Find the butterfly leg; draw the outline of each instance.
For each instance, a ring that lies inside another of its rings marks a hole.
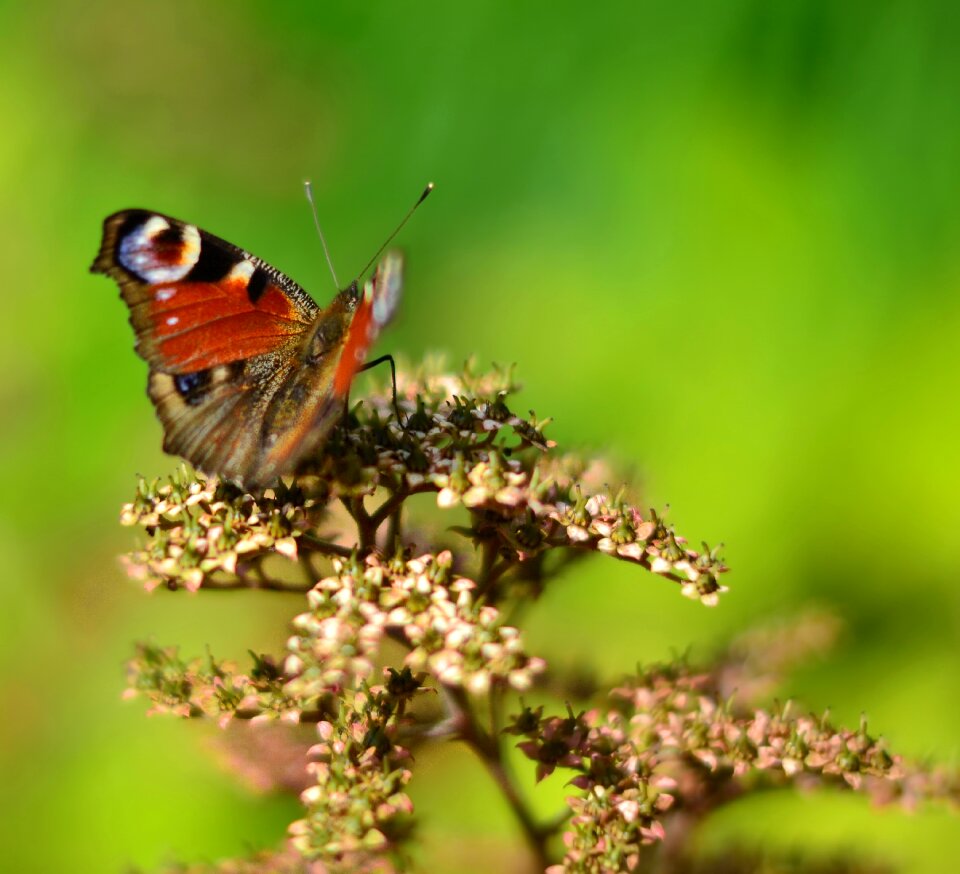
[[[392,385],[392,402],[397,421],[399,425],[405,429],[406,425],[399,409],[397,387],[395,362],[392,354],[386,354],[375,359],[365,364],[359,368],[358,372],[362,372],[389,361],[391,373]]]

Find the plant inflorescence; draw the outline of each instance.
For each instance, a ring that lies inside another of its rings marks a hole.
[[[124,558],[127,572],[150,590],[258,589],[290,593],[303,604],[274,653],[253,653],[244,668],[211,655],[185,659],[176,648],[141,643],[129,665],[129,694],[148,698],[152,711],[250,729],[226,744],[231,765],[261,787],[298,792],[304,808],[281,849],[254,858],[182,871],[394,871],[409,867],[416,819],[409,786],[416,769],[414,750],[425,743],[463,742],[482,760],[524,834],[533,871],[708,871],[690,850],[693,831],[711,812],[750,791],[783,784],[835,786],[868,793],[879,800],[957,797],[958,781],[948,773],[907,766],[862,724],[852,730],[768,699],[782,671],[833,636],[835,621],[815,614],[773,632],[753,631],[702,667],[679,658],[582,691],[575,702],[542,656],[529,650],[522,633],[522,613],[564,569],[593,552],[628,563],[676,585],[681,595],[716,606],[727,570],[717,548],[692,549],[661,514],[635,505],[604,461],[560,452],[544,432],[548,421],[516,415],[507,404],[516,388],[509,370],[477,374],[467,367],[461,374],[399,374],[399,404],[406,421],[397,422],[387,392],[358,404],[296,475],[257,495],[183,469],[165,481],[142,481],[120,520],[143,531],[143,545]],[[541,822],[527,804],[523,782],[564,780],[570,796],[556,816]],[[723,863],[729,871],[761,871],[764,863],[748,848],[730,853]],[[835,860],[806,864],[784,870],[878,870]]]

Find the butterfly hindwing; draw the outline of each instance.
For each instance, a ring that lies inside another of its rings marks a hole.
[[[296,363],[292,357],[274,354],[235,362],[188,374],[170,374],[154,370],[149,374],[148,391],[164,429],[164,451],[185,457],[198,468],[250,486],[267,482],[259,473],[264,452],[261,428],[265,411],[295,369]]]

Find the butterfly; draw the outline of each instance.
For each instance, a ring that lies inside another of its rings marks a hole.
[[[352,379],[364,366],[368,350],[396,311],[402,287],[403,263],[400,253],[389,251],[361,290],[356,279],[321,309],[300,285],[256,256],[186,222],[144,209],[127,209],[105,218],[100,250],[90,270],[116,279],[136,336],[136,351],[149,364],[148,392],[164,430],[163,450],[183,457],[200,470],[234,482],[249,490],[272,485],[325,440],[342,416]],[[430,185],[415,206],[432,190]]]

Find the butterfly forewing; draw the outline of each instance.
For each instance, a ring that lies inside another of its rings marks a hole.
[[[150,365],[172,373],[188,373],[274,351],[281,343],[298,341],[314,319],[319,308],[299,285],[254,256],[190,224],[143,210],[124,210],[105,219],[102,247],[92,269],[115,278],[130,309],[131,321],[137,336],[137,351]]]

